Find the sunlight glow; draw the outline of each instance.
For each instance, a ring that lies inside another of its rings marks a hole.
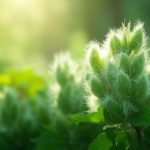
[[[13,3],[14,1],[14,5],[19,7],[22,6],[26,5],[30,3],[31,3],[32,0],[14,0]]]
[[[109,51],[108,50],[100,49],[100,56],[103,60],[104,59],[108,58],[109,54]]]
[[[88,57],[88,59],[91,53],[92,49],[97,49],[99,53],[100,58],[104,60],[108,58],[110,56],[110,52],[109,49],[103,48],[100,47],[99,43],[95,42],[91,42],[89,45],[88,52],[89,50],[88,56],[87,54]]]

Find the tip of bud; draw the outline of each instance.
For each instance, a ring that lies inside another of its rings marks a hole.
[[[111,50],[113,54],[121,53],[122,52],[129,53],[134,50],[134,51],[138,51],[139,50],[146,45],[146,38],[143,26],[144,26],[143,23],[139,22],[133,27],[133,29],[131,32],[131,26],[129,22],[127,25],[123,24],[122,26],[123,27],[118,30],[111,30],[107,37],[106,44],[108,44],[110,49]]]
[[[87,60],[89,63],[91,67],[95,72],[100,73],[101,73],[101,72],[104,67],[105,61],[109,56],[109,51],[107,50],[101,49],[98,43],[93,43],[89,45],[88,50],[87,56]]]
[[[134,29],[131,34],[130,41],[130,45],[131,49],[137,51],[141,48],[144,47],[146,39],[145,36],[143,25],[144,24],[139,22],[135,25]]]

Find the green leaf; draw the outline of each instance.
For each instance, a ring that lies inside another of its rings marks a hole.
[[[102,107],[100,107],[97,112],[94,112],[86,114],[81,114],[81,113],[70,115],[69,117],[73,120],[77,122],[88,122],[95,123],[99,123],[104,121],[103,111]]]
[[[112,144],[112,143],[108,137],[107,137],[105,133],[103,133],[99,135],[90,145],[88,149],[89,150],[109,150],[111,148]]]
[[[129,148],[130,144],[129,144],[127,136],[125,132],[123,131],[122,131],[118,133],[115,139],[117,148],[119,150],[127,150]]]

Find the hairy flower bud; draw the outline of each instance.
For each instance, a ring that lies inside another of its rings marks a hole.
[[[147,76],[144,75],[146,74],[141,74],[143,75],[139,76],[136,82],[135,89],[136,90],[135,93],[136,91],[135,95],[136,99],[141,100],[145,98],[148,93],[148,80]]]
[[[115,35],[113,35],[110,41],[110,46],[111,50],[113,53],[114,54],[119,53],[121,50],[121,44],[119,38]]]
[[[128,40],[126,30],[128,29],[122,29],[124,30],[122,34],[121,44],[122,50],[123,52],[128,53],[130,50],[128,44]]]
[[[99,73],[97,74],[101,73],[102,70],[104,66],[104,63],[101,57],[100,58],[100,53],[99,49],[95,48],[97,47],[92,47],[94,48],[90,49],[89,61],[92,69],[97,73]]]
[[[130,61],[128,55],[125,53],[121,53],[119,59],[119,65],[120,69],[121,69],[128,74],[129,73]]]
[[[98,63],[95,63],[96,59],[90,61],[92,68],[95,68],[95,72],[91,73],[98,76],[98,81],[95,80],[91,81],[91,88],[93,93],[98,97],[101,102],[101,106],[104,110],[104,114],[106,121],[115,122],[120,122],[125,119],[128,120],[131,115],[141,111],[140,107],[143,107],[148,96],[149,85],[148,72],[145,71],[146,67],[148,64],[147,53],[145,47],[146,43],[145,38],[146,37],[143,29],[143,25],[139,23],[135,26],[131,32],[130,23],[127,26],[123,25],[119,30],[111,31],[108,35],[106,40],[102,46],[102,50],[107,48],[112,51],[107,59],[101,59],[103,63],[99,63],[101,65],[93,65]],[[98,72],[97,66],[100,66],[102,72]],[[103,90],[103,95],[99,92]],[[97,73],[102,73],[99,75],[95,74]],[[100,57],[101,52],[98,56]],[[95,56],[91,58],[96,58]]]
[[[131,93],[131,81],[128,75],[122,71],[121,70],[118,74],[116,84],[117,88],[117,92],[122,96],[124,97],[125,96],[129,96]]]
[[[100,98],[100,97],[104,95],[104,90],[105,92],[104,86],[103,86],[101,81],[99,81],[101,80],[96,77],[92,77],[91,80],[91,89],[94,94],[98,97]]]
[[[70,77],[71,79],[71,75],[69,74],[67,69],[63,68],[60,66],[58,66],[56,71],[56,75],[58,83],[62,86],[65,85],[66,81],[69,80]]]
[[[110,63],[108,63],[106,70],[106,76],[108,80],[108,81],[111,85],[112,87],[114,83],[116,78],[117,74],[118,71],[116,66],[114,64]]]
[[[142,72],[144,68],[145,61],[144,52],[141,52],[135,55],[133,55],[131,59],[132,59],[131,62],[130,69],[130,73],[131,77],[135,77],[139,76]]]
[[[143,26],[144,25],[140,24],[139,25],[138,24],[136,28],[135,26],[135,30],[133,32],[132,39],[131,37],[130,47],[132,50],[136,50],[137,51],[138,50],[142,47],[143,43],[144,39],[143,41],[144,35],[143,30]]]

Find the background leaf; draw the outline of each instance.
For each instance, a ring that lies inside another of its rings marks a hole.
[[[100,134],[96,139],[95,139],[91,145],[90,145],[88,150],[109,150],[111,148],[112,144],[112,143],[108,138],[105,133]]]

